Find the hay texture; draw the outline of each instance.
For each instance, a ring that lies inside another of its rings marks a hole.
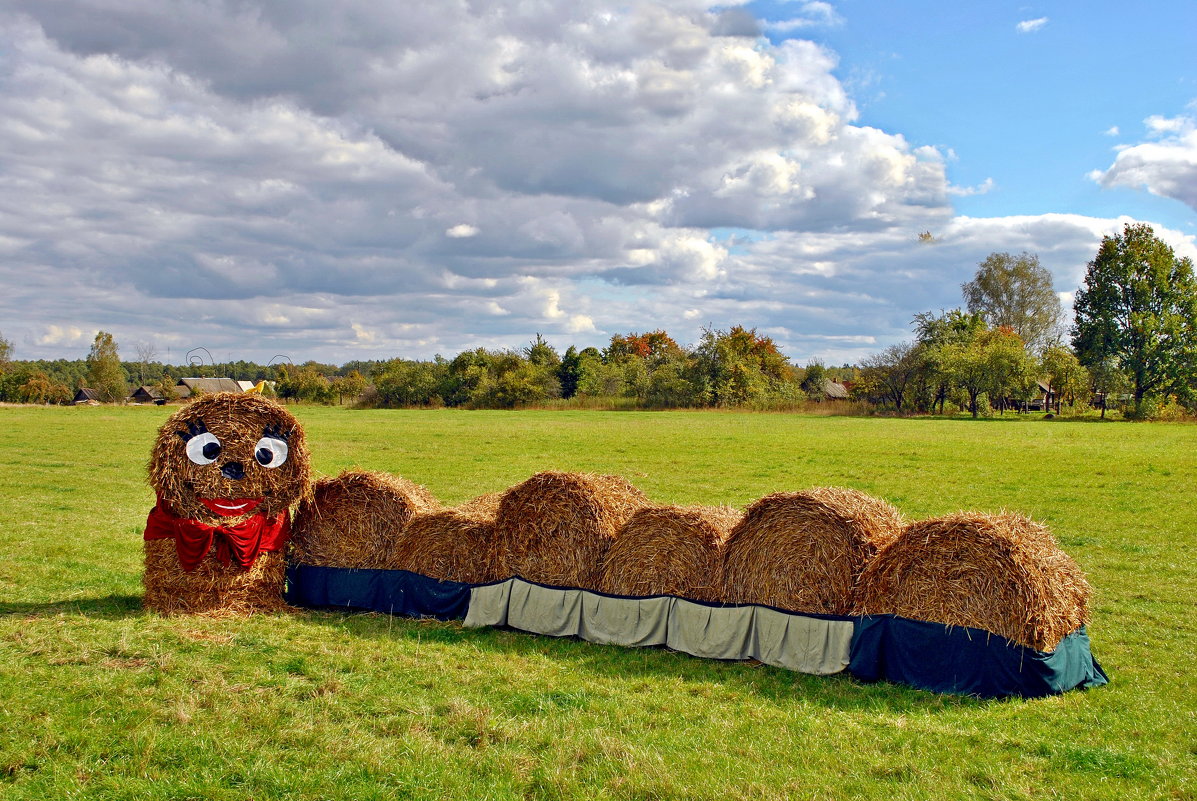
[[[603,565],[599,588],[604,593],[634,596],[673,595],[695,600],[714,601],[722,596],[723,547],[733,527],[744,515],[731,507],[687,507],[665,506],[643,508],[636,512],[621,529],[609,549]]]
[[[1019,515],[960,513],[912,524],[865,570],[860,579],[859,614],[893,614],[914,619],[982,629],[1040,651],[1052,651],[1062,638],[1089,620],[1090,587],[1076,563],[1060,549],[1047,527]]]
[[[305,565],[352,568],[386,568],[397,542],[407,524],[415,515],[440,510],[440,504],[426,488],[400,477],[373,471],[345,471],[336,477],[321,479],[314,486],[311,499],[300,504],[292,534],[292,560]]]
[[[496,532],[510,559],[513,572],[531,581],[557,586],[597,589],[603,560],[618,531],[637,510],[649,505],[648,498],[622,477],[558,472],[543,472],[504,492],[499,504]]]
[[[159,431],[148,467],[149,481],[159,497],[166,501],[175,515],[214,525],[236,521],[215,514],[200,502],[200,498],[228,498],[261,497],[263,503],[255,510],[270,517],[286,510],[308,494],[310,463],[303,428],[285,408],[263,396],[238,393],[214,393],[200,398],[182,407],[168,418]],[[202,427],[220,443],[217,459],[208,465],[197,464],[187,457],[187,442],[181,435],[197,431]],[[287,441],[288,453],[285,463],[273,468],[262,467],[255,458],[258,443],[268,430],[279,433]],[[244,478],[234,480],[223,475],[220,468],[234,461],[244,469]]]
[[[283,552],[261,552],[248,571],[242,571],[235,565],[224,566],[212,556],[207,557],[192,573],[181,570],[173,539],[144,541],[145,567],[143,582],[145,590],[144,606],[162,615],[197,614],[214,617],[237,616],[285,610],[289,608],[282,599],[285,573],[285,558]]]
[[[236,393],[216,393],[200,398],[176,411],[161,427],[151,453],[147,476],[159,499],[155,508],[165,517],[194,521],[209,527],[236,526],[260,516],[271,518],[288,515],[291,506],[309,493],[309,457],[302,427],[285,408],[261,396]],[[260,551],[246,570],[234,563],[224,564],[218,559],[218,536],[191,572],[182,569],[176,537],[145,540],[144,607],[161,614],[192,613],[235,615],[283,609],[284,555],[282,551]],[[247,514],[218,514],[206,503],[233,503],[246,498],[257,505]]]
[[[406,570],[436,579],[472,583],[487,583],[512,576],[510,561],[496,535],[495,524],[500,494],[487,494],[453,509],[416,514],[410,519],[391,551],[385,567]]]
[[[761,604],[795,612],[848,615],[855,605],[854,587],[859,576],[877,552],[895,540],[904,525],[900,512],[887,502],[847,488],[817,488],[803,492],[770,494],[751,505],[727,541],[724,571],[724,598],[726,602]]]

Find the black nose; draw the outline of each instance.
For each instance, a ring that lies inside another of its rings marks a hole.
[[[241,462],[231,461],[222,465],[221,470],[221,474],[226,478],[233,480],[240,480],[244,478],[245,472]]]

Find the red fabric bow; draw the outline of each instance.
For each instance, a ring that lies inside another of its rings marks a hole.
[[[259,513],[238,524],[210,526],[197,520],[179,517],[170,511],[166,503],[160,498],[148,516],[144,536],[145,540],[174,538],[180,564],[185,572],[193,572],[216,543],[216,558],[225,566],[234,563],[243,570],[250,570],[260,552],[282,550],[290,532],[290,514],[286,509],[271,518]]]

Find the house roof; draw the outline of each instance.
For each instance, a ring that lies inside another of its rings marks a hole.
[[[180,378],[177,386],[179,387],[178,394],[182,397],[187,397],[197,390],[202,393],[207,394],[219,392],[232,392],[237,393],[242,391],[237,382],[230,378],[190,378]],[[182,391],[185,387],[186,392]]]
[[[80,388],[74,396],[74,402],[97,401],[97,403],[100,399],[98,391],[90,388]]]
[[[823,391],[825,396],[830,399],[847,399],[849,395],[848,389],[841,383],[826,379],[823,384]]]
[[[160,399],[162,395],[161,391],[155,387],[143,385],[137,388],[130,397],[148,397],[154,399]]]

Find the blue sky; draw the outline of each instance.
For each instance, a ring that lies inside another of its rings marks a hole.
[[[797,29],[796,33],[824,44],[840,56],[838,75],[851,89],[860,112],[859,123],[902,133],[914,143],[934,145],[955,153],[947,174],[958,187],[979,187],[992,180],[991,191],[956,198],[953,205],[961,215],[980,216],[1066,212],[1098,216],[1129,214],[1192,232],[1197,224],[1191,207],[1128,188],[1101,189],[1087,174],[1112,162],[1115,146],[1144,138],[1144,120],[1153,115],[1175,117],[1190,109],[1197,95],[1197,3],[1181,0],[1129,4],[1104,1],[1040,3],[845,0],[834,5],[837,23]],[[765,19],[790,18],[794,3],[754,3],[748,6]]]
[[[1024,4],[825,0],[717,5],[701,0],[490,0],[484,4],[453,0],[173,0],[0,0],[0,331],[21,358],[79,358],[99,329],[113,333],[126,356],[147,344],[168,360],[201,346],[222,360],[427,358],[474,348],[519,348],[541,333],[556,347],[603,345],[615,334],[664,328],[681,343],[696,342],[704,328],[746,325],[772,337],[794,361],[853,362],[909,337],[914,314],[961,305],[960,287],[992,251],[1037,253],[1067,306],[1101,240],[1131,221],[1148,222],[1182,256],[1197,257],[1197,4],[1189,0],[1124,6],[1106,2]]]

